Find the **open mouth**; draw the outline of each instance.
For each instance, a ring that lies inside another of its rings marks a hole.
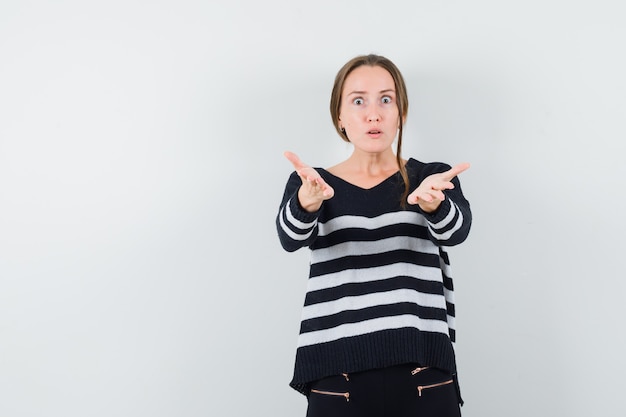
[[[379,134],[382,132],[378,130],[370,130],[369,132],[368,130],[368,134],[375,134],[373,135]]]

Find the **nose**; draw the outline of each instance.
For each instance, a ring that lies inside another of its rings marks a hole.
[[[368,114],[368,122],[376,122],[380,121],[380,115],[378,112],[374,111]]]

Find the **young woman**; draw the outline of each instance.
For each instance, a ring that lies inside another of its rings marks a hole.
[[[284,249],[291,252],[308,245],[311,252],[309,280],[304,304],[293,378],[290,385],[308,397],[307,417],[360,416],[459,416],[462,401],[459,393],[453,344],[455,338],[453,288],[448,257],[444,247],[460,244],[468,235],[472,218],[469,204],[463,195],[457,175],[469,168],[469,163],[451,167],[442,163],[424,163],[411,158],[405,161],[401,155],[403,124],[407,116],[408,100],[403,76],[391,61],[381,55],[357,56],[345,64],[337,74],[331,96],[330,110],[333,122],[341,138],[354,146],[348,159],[328,169],[313,168],[288,151],[285,155],[295,168],[288,180],[276,220],[279,238]],[[396,153],[392,146],[397,139]]]

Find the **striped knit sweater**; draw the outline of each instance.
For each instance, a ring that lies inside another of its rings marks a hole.
[[[335,191],[334,197],[324,203],[315,214],[304,211],[298,201],[297,194],[301,181],[294,171],[288,180],[276,220],[278,234],[283,248],[291,252],[308,245],[311,251],[309,280],[304,304],[293,378],[289,385],[304,394],[308,394],[310,383],[326,376],[355,372],[407,363],[416,363],[440,368],[457,374],[453,344],[455,337],[453,287],[448,256],[443,247],[459,244],[465,240],[470,230],[471,214],[469,203],[463,196],[458,178],[454,178],[455,189],[445,191],[446,198],[435,213],[423,213],[417,205],[401,208],[400,200],[404,185],[399,172],[370,189],[364,189],[347,182],[317,167],[321,176]],[[448,170],[450,166],[440,163],[423,163],[410,158],[406,165],[412,191],[427,175]]]

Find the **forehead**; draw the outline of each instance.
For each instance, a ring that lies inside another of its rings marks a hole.
[[[365,92],[378,92],[386,90],[395,90],[395,83],[390,73],[385,69],[379,66],[371,66],[363,65],[353,70],[347,77],[344,83],[343,90],[343,94],[349,94],[354,91]]]

